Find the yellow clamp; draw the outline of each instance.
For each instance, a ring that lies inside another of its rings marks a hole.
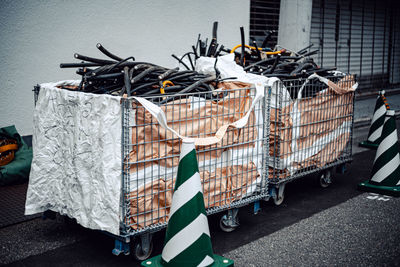
[[[280,54],[286,51],[286,49],[280,49],[282,50],[271,52],[262,52],[265,53],[268,55],[273,55]],[[230,53],[234,53],[234,51],[238,48],[242,46],[241,44],[237,45],[230,51]],[[245,47],[250,49],[252,50],[256,50],[256,47],[247,45],[245,45]],[[258,48],[259,51],[262,51],[262,48]]]
[[[166,86],[174,86],[173,82],[172,82],[168,80],[167,80],[162,83],[162,87],[160,88],[160,92],[161,94],[165,94],[165,90],[164,90]]]

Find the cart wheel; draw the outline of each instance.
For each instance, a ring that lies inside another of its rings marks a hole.
[[[320,185],[322,188],[326,188],[330,186],[332,182],[331,176],[332,172],[330,169],[323,171],[322,173],[319,177],[319,181]]]
[[[133,255],[136,260],[141,261],[148,259],[152,253],[153,249],[153,243],[154,242],[150,241],[149,246],[147,253],[143,251],[143,246],[142,248],[141,240],[136,239],[134,242],[132,249],[133,249]]]
[[[273,200],[275,205],[278,206],[282,204],[284,200],[284,192],[286,184],[287,183],[283,183],[278,186],[271,189],[272,195]]]
[[[238,227],[236,226],[229,225],[228,219],[227,215],[225,215],[221,216],[221,217],[219,225],[222,231],[227,232],[231,232],[233,231]]]
[[[273,200],[275,205],[278,206],[282,204],[284,200],[284,195],[282,192],[282,194],[279,198],[279,196],[274,197]]]

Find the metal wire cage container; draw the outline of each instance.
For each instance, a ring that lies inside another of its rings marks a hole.
[[[268,184],[266,164],[268,159],[269,117],[269,90],[263,87],[264,97],[253,104],[257,90],[247,84],[233,83],[225,87],[222,82],[219,89],[212,92],[199,92],[169,95],[164,94],[145,98],[160,107],[165,115],[168,125],[181,135],[191,138],[198,138],[216,136],[222,139],[214,145],[196,146],[196,150],[206,211],[208,215],[227,210],[226,214],[221,217],[220,224],[221,229],[230,232],[238,226],[238,208],[268,197]],[[147,258],[152,252],[152,234],[167,226],[169,210],[171,205],[174,185],[179,161],[181,139],[161,126],[157,120],[133,97],[126,98],[122,97],[120,102],[122,127],[121,138],[121,179],[122,185],[120,195],[120,234],[115,236],[115,248],[112,252],[117,255],[121,253],[129,254],[132,250],[135,257],[140,260]],[[243,128],[228,126],[248,115],[248,120]],[[37,86],[34,90],[36,102],[41,86]],[[225,127],[226,131],[222,136],[218,130]]]
[[[270,116],[270,128],[268,174],[274,200],[277,205],[282,204],[284,187],[286,183],[309,174],[318,173],[321,186],[326,187],[331,183],[332,169],[336,166],[338,171],[343,171],[346,163],[352,161],[352,141],[354,110],[354,93],[355,77],[351,75],[336,75],[327,77],[328,84],[316,79],[300,79],[284,80],[278,84],[272,96]]]
[[[169,100],[160,106],[166,116],[169,126],[182,135],[192,138],[197,138],[214,136],[220,128],[241,118],[248,112],[251,112],[246,126],[240,129],[229,127],[226,133],[218,144],[196,147],[205,205],[207,214],[211,214],[245,205],[268,196],[265,162],[267,158],[268,134],[268,97],[265,97],[250,110],[252,100],[256,94],[254,88],[241,88],[223,90],[213,94],[204,92],[184,94],[176,94],[172,97],[166,96],[154,96],[145,98],[156,104]],[[166,226],[179,159],[181,140],[165,129],[161,127],[155,118],[133,98],[127,98],[122,101],[123,114],[122,151],[123,157],[122,172],[123,185],[121,201],[122,219],[122,225],[121,232],[126,235],[134,235],[139,233],[156,231]],[[228,221],[226,227],[230,226]]]

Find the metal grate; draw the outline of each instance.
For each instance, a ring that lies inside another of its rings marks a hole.
[[[279,23],[280,0],[252,0],[250,3],[250,37],[257,41],[257,45],[261,45],[266,35],[265,31],[278,31]],[[277,33],[272,35],[272,38],[269,44],[269,47],[274,47],[277,43]]]

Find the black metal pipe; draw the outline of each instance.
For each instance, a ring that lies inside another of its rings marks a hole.
[[[195,59],[198,59],[199,57],[197,53],[197,51],[196,47],[192,45],[192,49],[195,56]]]
[[[75,53],[74,56],[77,60],[78,59],[95,63],[98,63],[104,65],[108,64],[112,64],[117,63],[114,61],[106,60],[95,58],[90,57],[81,55],[77,53]]]
[[[216,49],[217,41],[217,33],[218,23],[216,20],[213,25],[212,38],[207,54],[208,58],[209,57],[213,55],[214,55]]]
[[[134,77],[130,80],[131,84],[133,84],[137,82],[147,75],[148,74],[153,71],[157,69],[157,68],[158,67],[155,66],[151,67],[143,71]]]
[[[266,48],[267,44],[271,37],[272,33],[272,31],[268,31],[266,36],[264,40],[263,41],[262,45],[261,46],[262,48]]]
[[[182,56],[180,60],[182,61],[185,56],[187,56],[190,64],[192,68],[193,71],[195,68],[195,67],[192,60],[190,56],[190,55],[195,53],[192,52],[188,52],[186,53]]]
[[[130,59],[132,59],[134,62],[135,58],[133,57],[130,57],[126,58],[120,61],[110,68],[111,69],[106,72],[111,72],[111,71],[119,66]]]
[[[195,68],[195,67],[192,60],[190,56],[190,53],[188,53],[187,57],[188,57],[190,64],[192,68],[193,71]]]
[[[219,48],[214,55],[214,57],[218,57],[223,50],[224,48],[223,44],[222,46],[221,44]]]
[[[175,58],[175,59],[179,61],[179,63],[183,65],[187,70],[190,70],[190,68],[180,59],[175,55],[173,53],[171,56]]]
[[[306,51],[314,45],[312,42],[311,44],[304,48],[298,51],[297,54],[301,55],[305,53],[306,53]]]
[[[275,59],[276,58],[267,58],[262,60],[257,62],[245,67],[244,70],[246,71],[253,67],[254,67],[261,64],[269,62],[273,62]]]
[[[131,81],[129,75],[130,70],[129,67],[124,67],[124,82],[128,97],[131,95]]]
[[[117,78],[123,75],[123,73],[119,73],[121,72],[117,73],[105,74],[94,76],[89,76],[85,78],[88,80],[98,80],[102,79],[102,80],[106,79],[110,79]]]
[[[212,81],[213,81],[217,78],[214,76],[209,76],[194,83],[180,91],[179,93],[184,93],[192,91],[194,89],[200,85],[200,84]],[[171,97],[167,97],[167,98],[160,102],[159,103],[159,104],[163,104],[167,102],[171,99]]]
[[[142,84],[137,86],[133,86],[131,89],[131,94],[138,92],[140,90],[150,86],[157,85],[158,82],[150,82],[148,83]]]
[[[196,52],[198,50],[199,42],[201,42],[200,38],[201,36],[202,35],[198,34],[198,38],[196,44],[196,46],[194,50],[196,50],[194,51],[196,55],[198,53]]]
[[[206,54],[207,42],[208,41],[204,42],[200,40],[200,49],[199,47],[200,51],[200,56],[205,56]],[[208,40],[207,38],[206,40]]]
[[[241,39],[241,49],[240,64],[243,68],[244,66],[245,47],[245,43],[244,28],[242,27],[240,27]]]
[[[179,70],[179,69],[177,66],[176,68],[167,70],[167,71],[158,76],[159,81],[160,80],[163,80],[169,77],[172,73],[180,71]]]
[[[193,72],[189,72],[189,73],[185,71],[186,72],[182,72],[174,73],[174,75],[170,75],[172,76],[168,79],[171,81],[179,80],[180,79],[190,77],[195,75],[197,74]]]
[[[275,59],[274,63],[268,73],[269,75],[269,73],[273,73],[280,59],[281,55],[279,54],[278,54]]]
[[[305,57],[313,55],[318,53],[319,49],[313,51],[311,51],[302,55],[302,57]]]
[[[60,63],[60,68],[72,68],[87,67],[91,67],[100,66],[103,64],[96,63],[92,63],[83,62],[79,63]]]
[[[263,59],[261,57],[261,53],[258,48],[257,43],[256,41],[253,41],[253,44],[256,49],[257,59],[259,60]]]
[[[122,61],[123,59],[113,54],[107,50],[99,43],[95,46],[101,51],[101,52],[110,58],[118,61]]]
[[[290,75],[294,75],[297,74],[306,69],[309,67],[315,67],[314,64],[310,63],[304,63],[306,64],[302,64],[300,65],[290,73]]]

